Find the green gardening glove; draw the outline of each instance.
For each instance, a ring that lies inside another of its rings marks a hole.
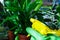
[[[31,39],[29,40],[46,40],[45,37],[33,29],[29,27],[27,28],[26,29],[27,33],[31,35]]]

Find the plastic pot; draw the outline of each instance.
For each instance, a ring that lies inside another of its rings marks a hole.
[[[25,35],[21,34],[19,34],[19,40],[29,40],[30,38]]]
[[[8,39],[10,40],[14,40],[14,35],[12,31],[8,31]]]

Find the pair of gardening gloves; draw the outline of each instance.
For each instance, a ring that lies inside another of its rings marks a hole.
[[[32,23],[32,28],[28,27],[27,29],[26,27],[26,30],[28,34],[28,36],[31,36],[31,39],[29,40],[60,40],[60,29],[56,30],[53,30],[51,29],[46,25],[40,21],[32,18],[30,20]]]
[[[29,36],[30,35],[31,36],[30,40],[60,40],[60,37],[52,34],[48,34],[47,36],[41,34],[33,29],[29,27],[27,27],[26,30]]]

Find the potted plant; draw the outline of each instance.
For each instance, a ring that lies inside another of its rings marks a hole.
[[[13,31],[12,32],[11,34],[14,33],[15,35],[15,36],[19,34],[20,34],[19,37],[20,37],[21,33],[23,37],[23,35],[27,35],[26,28],[27,27],[31,25],[30,21],[29,21],[31,17],[35,17],[36,14],[39,10],[42,4],[42,0],[33,0],[35,1],[27,0],[5,0],[4,3],[5,4],[4,8],[5,12],[4,11],[5,15],[4,13],[5,18],[4,19],[0,25],[3,25],[4,23],[4,26],[8,26],[10,31],[9,32]],[[33,8],[33,6],[34,6],[34,7]],[[33,13],[33,11],[34,11],[34,12]],[[20,38],[20,40],[21,40],[21,39]]]

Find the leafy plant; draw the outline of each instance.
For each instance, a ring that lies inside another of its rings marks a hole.
[[[42,0],[33,0],[35,1],[27,0],[5,0],[4,3],[5,4],[4,9],[5,10],[4,13],[4,19],[0,25],[8,26],[9,28],[9,30],[11,30],[16,34],[20,33],[25,34],[27,34],[25,29],[27,29],[25,28],[31,25],[31,24],[29,20],[31,17],[35,17],[35,16],[37,13],[42,4]],[[34,11],[34,12],[33,13],[33,11]]]

